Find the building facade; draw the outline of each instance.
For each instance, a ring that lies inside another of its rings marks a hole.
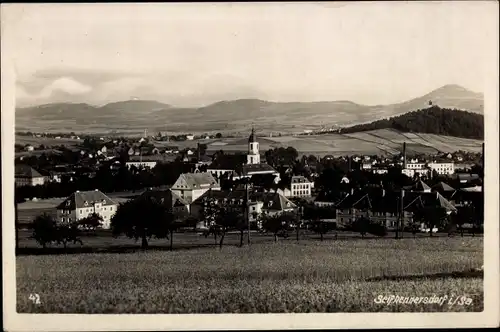
[[[291,195],[290,197],[310,197],[311,195],[312,190],[314,183],[309,180],[303,176],[293,176],[291,179],[291,185],[290,189]]]
[[[215,190],[219,190],[221,189],[219,184],[212,174],[208,172],[201,172],[197,173],[187,173],[181,174],[177,180],[171,188],[172,192],[187,202],[190,203],[196,200],[210,189]]]
[[[31,167],[27,165],[19,164],[15,166],[15,185],[19,187],[24,186],[31,186],[44,185],[47,179],[37,171]]]
[[[77,191],[67,198],[67,199],[57,206],[57,221],[64,223],[78,221],[95,213],[102,217],[102,229],[109,229],[111,224],[111,219],[117,211],[118,204],[103,193],[97,189],[93,191]]]

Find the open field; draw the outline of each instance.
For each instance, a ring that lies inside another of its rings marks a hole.
[[[264,151],[274,148],[292,146],[302,155],[307,155],[311,154],[319,156],[332,155],[336,156],[358,154],[366,154],[389,155],[401,152],[403,142],[407,143],[408,153],[423,154],[431,154],[439,152],[453,152],[459,150],[474,152],[480,152],[482,141],[478,140],[443,136],[430,134],[410,133],[404,133],[389,129],[370,131],[346,134],[333,134],[296,136],[259,137],[260,149]],[[207,144],[207,152],[212,153],[221,149],[230,153],[239,152],[246,152],[248,148],[247,136],[235,138],[205,139],[188,141],[152,142],[159,147],[176,147],[180,150],[188,148],[196,148],[198,143]],[[16,136],[16,143],[23,144],[32,144],[36,146],[43,144],[47,146],[63,144],[73,148],[82,141],[68,139],[36,138],[25,136]],[[16,153],[16,156],[36,154],[40,151]],[[156,155],[151,158],[158,159]]]
[[[271,148],[292,146],[298,151],[299,155],[307,155],[311,154],[319,156],[330,155],[339,156],[343,155],[364,154],[391,155],[401,153],[403,141],[407,143],[407,153],[412,154],[433,154],[439,152],[454,152],[460,150],[480,153],[482,141],[477,140],[426,134],[404,133],[389,129],[378,130],[347,134],[333,134],[300,136],[258,137],[261,151],[265,151]],[[228,138],[214,141],[208,144],[207,151],[212,152],[220,150],[235,152],[246,152],[247,144],[240,138]]]
[[[483,264],[482,238],[462,238],[404,239],[398,241],[390,239],[342,240],[332,241],[284,241],[277,243],[263,243],[239,248],[234,246],[196,248],[191,250],[153,251],[118,254],[101,253],[97,254],[27,256],[17,258],[17,312],[88,313],[208,313],[295,312],[420,311],[481,311],[483,307],[483,282],[480,276],[465,278],[450,273],[457,271],[464,271],[479,267]],[[471,306],[457,306],[430,304],[383,305],[373,302],[378,295],[424,296],[465,295],[473,299]],[[41,305],[34,305],[28,298],[30,293],[40,294]]]
[[[36,137],[21,135],[16,135],[15,137],[16,143],[24,145],[29,144],[34,146],[38,146],[41,144],[48,146],[56,146],[62,145],[75,146],[80,144],[84,141],[82,140],[66,138],[57,139],[49,137]]]

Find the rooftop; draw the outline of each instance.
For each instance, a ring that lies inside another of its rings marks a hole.
[[[44,177],[40,173],[31,167],[27,165],[23,164],[17,164],[15,167],[15,177],[24,177],[31,178]]]
[[[60,204],[57,207],[57,209],[73,210],[79,208],[90,207],[97,203],[101,203],[103,206],[116,205],[117,203],[97,189],[93,191],[76,191]]]

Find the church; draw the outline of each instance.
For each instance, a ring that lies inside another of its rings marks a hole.
[[[256,138],[255,132],[253,127],[250,135],[248,141],[247,164],[242,165],[240,169],[236,170],[235,175],[232,179],[248,178],[254,175],[270,174],[275,176],[279,182],[280,173],[271,166],[266,163],[261,163],[259,147],[259,143]]]

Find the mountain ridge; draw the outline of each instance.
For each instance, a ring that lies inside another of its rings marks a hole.
[[[232,100],[223,100],[200,107],[179,107],[152,100],[134,100],[111,102],[98,107],[85,103],[56,103],[16,109],[16,129],[34,131],[34,125],[45,131],[86,129],[92,131],[95,126],[100,130],[107,129],[111,131],[135,131],[142,132],[145,128],[157,131],[164,130],[176,132],[236,132],[247,129],[251,122],[265,131],[276,132],[293,132],[324,127],[337,127],[354,125],[400,115],[427,106],[430,102],[443,108],[460,109],[483,114],[483,95],[454,84],[449,84],[434,90],[422,96],[394,104],[372,106],[359,104],[347,100],[303,102],[280,102],[249,98],[243,98]]]

